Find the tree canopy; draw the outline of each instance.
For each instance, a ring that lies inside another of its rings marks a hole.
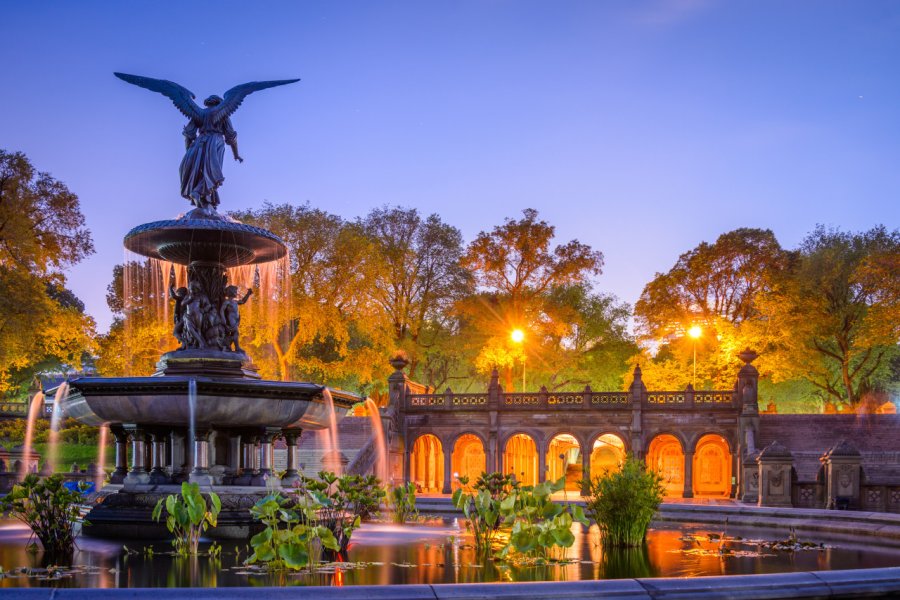
[[[84,305],[67,289],[63,269],[77,263],[93,252],[91,236],[85,226],[78,199],[66,186],[46,173],[37,171],[24,154],[0,150],[0,394],[14,394],[30,384],[32,377],[40,371],[58,369],[66,365],[79,367],[83,354],[93,348],[94,321],[84,313]]]

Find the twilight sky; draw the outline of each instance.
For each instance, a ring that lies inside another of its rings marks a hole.
[[[900,221],[900,2],[690,0],[591,2],[462,1],[220,2],[5,2],[0,50],[5,59],[0,106],[0,148],[24,151],[36,166],[66,183],[79,196],[98,252],[69,273],[70,285],[105,331],[111,318],[103,297],[114,264],[122,261],[121,237],[136,224],[173,217],[190,207],[179,195],[178,166],[183,153],[182,117],[166,98],[115,80],[113,70],[174,80],[203,98],[245,81],[302,77],[302,83],[251,95],[233,118],[244,164],[226,160],[221,209],[259,207],[264,201],[307,203],[352,219],[385,204],[417,207],[460,228],[466,240],[531,206],[556,227],[560,242],[576,238],[604,252],[607,262],[597,287],[633,303],[655,272],[668,270],[681,252],[740,226],[771,228],[785,247],[795,247],[817,222],[857,231],[881,223],[895,229]]]

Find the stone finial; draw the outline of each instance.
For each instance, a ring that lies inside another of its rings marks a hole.
[[[783,445],[777,441],[773,441],[770,445],[761,450],[757,459],[759,461],[764,461],[772,459],[788,459],[792,458],[792,453]]]
[[[856,447],[846,439],[842,438],[830,449],[825,454],[826,457],[860,457],[861,455]]]
[[[759,356],[756,352],[751,349],[747,348],[738,354],[738,356],[744,363],[748,365],[754,361]]]
[[[637,382],[642,380],[642,371],[640,366],[636,365],[634,370],[633,373],[633,379],[636,383]]]
[[[396,371],[402,372],[403,370],[409,363],[408,356],[403,350],[398,351],[390,358],[389,363]]]

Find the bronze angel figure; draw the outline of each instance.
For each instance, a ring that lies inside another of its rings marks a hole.
[[[226,144],[230,145],[235,161],[244,162],[238,151],[236,132],[231,124],[230,117],[248,95],[256,91],[297,82],[299,79],[252,82],[238,85],[225,92],[224,98],[213,94],[204,100],[202,108],[194,102],[195,95],[180,85],[170,81],[115,72],[115,76],[129,83],[167,96],[181,113],[190,120],[183,130],[186,146],[186,151],[180,166],[181,195],[199,209],[201,213],[208,215],[214,214],[219,203],[218,187],[225,181],[222,169]]]

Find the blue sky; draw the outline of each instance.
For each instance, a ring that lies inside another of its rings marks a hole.
[[[79,195],[98,253],[70,272],[70,285],[105,330],[110,320],[103,296],[114,264],[122,260],[121,237],[136,224],[171,217],[189,208],[180,196],[177,170],[183,151],[183,118],[165,98],[114,79],[113,70],[175,80],[202,98],[248,80],[302,77],[302,83],[250,96],[234,118],[244,164],[226,159],[222,209],[258,207],[265,201],[307,203],[352,219],[385,204],[417,207],[460,228],[466,240],[531,206],[556,227],[560,241],[576,238],[604,252],[607,262],[597,287],[633,303],[655,272],[669,270],[679,254],[726,231],[743,226],[771,228],[785,247],[794,247],[818,222],[856,231],[881,223],[896,228],[900,217],[900,2],[765,1],[539,2],[489,0],[477,2],[21,2],[4,4],[0,50],[5,58],[0,110],[0,148],[24,151],[39,169],[49,171]]]

